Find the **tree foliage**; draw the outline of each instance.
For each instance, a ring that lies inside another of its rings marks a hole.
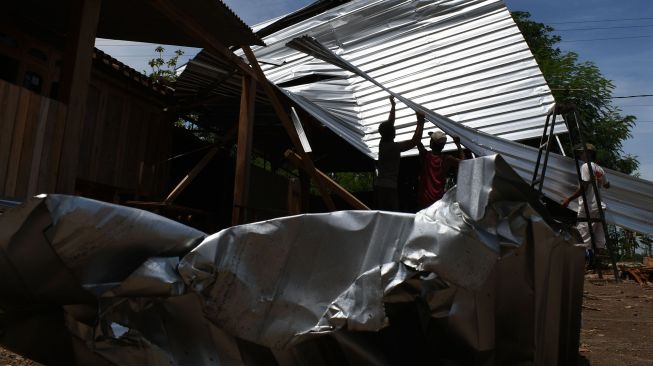
[[[164,57],[165,48],[161,46],[158,46],[154,49],[158,56],[149,60],[148,63],[151,69],[149,77],[158,82],[174,82],[177,78],[176,69],[179,57],[185,53],[180,49],[174,50],[174,56],[172,56],[166,60]]]
[[[600,165],[629,174],[633,173],[638,167],[637,157],[623,153],[623,142],[631,136],[631,130],[635,122],[635,117],[630,115],[622,116],[620,109],[612,104],[613,83],[604,77],[598,67],[592,62],[581,62],[575,52],[564,52],[557,47],[562,37],[552,34],[555,28],[530,20],[530,14],[526,12],[513,12],[512,15],[530,48],[557,102],[576,104],[582,123],[583,135],[586,141],[593,143],[597,148],[597,161]],[[567,148],[571,148],[567,140]]]

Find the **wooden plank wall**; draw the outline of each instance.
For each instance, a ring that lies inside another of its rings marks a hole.
[[[121,193],[156,199],[165,197],[170,163],[165,162],[171,152],[172,128],[169,117],[158,104],[97,79],[90,84],[85,117],[82,126],[82,138],[77,178],[92,183],[97,183]],[[23,199],[36,194],[57,192],[57,180],[61,167],[66,161],[61,161],[66,113],[65,105],[10,83],[0,80],[0,197]],[[92,192],[78,191],[81,195],[93,197]]]
[[[156,199],[164,196],[168,177],[169,165],[166,161],[170,154],[173,130],[169,115],[163,111],[160,102],[148,98],[147,94],[121,84],[95,73],[90,85],[83,128],[78,171],[78,178],[107,186],[115,187],[118,192]]]
[[[0,196],[22,199],[29,196],[43,192],[55,192],[57,177],[60,164],[60,158],[63,141],[62,133],[66,115],[66,106],[58,102],[34,93],[24,88],[0,80]]]

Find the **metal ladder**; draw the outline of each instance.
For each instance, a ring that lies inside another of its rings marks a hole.
[[[590,214],[589,204],[584,190],[582,191],[583,203],[585,214],[584,218],[578,217],[576,221],[583,222],[587,222],[592,245],[595,256],[599,278],[603,278],[600,260],[597,254],[596,240],[592,228],[592,223],[597,222],[601,222],[606,238],[606,245],[611,262],[616,283],[620,281],[614,253],[612,240],[609,234],[601,199],[593,169],[591,169],[592,163],[587,153],[585,141],[581,132],[581,123],[577,110],[574,105],[569,104],[565,105],[556,103],[547,114],[542,136],[539,144],[538,155],[531,184],[532,188],[537,189],[541,198],[547,167],[548,159],[554,137],[554,130],[557,115],[566,115],[564,119],[572,146],[576,146],[575,136],[581,145],[583,152],[587,159],[588,169],[591,182],[598,206],[599,218],[592,218]],[[579,185],[583,184],[581,173],[581,163],[574,147],[572,150]],[[573,115],[574,122],[572,126],[570,120]],[[544,160],[541,164],[542,156]],[[540,174],[540,165],[542,166]],[[576,134],[574,137],[574,130]]]

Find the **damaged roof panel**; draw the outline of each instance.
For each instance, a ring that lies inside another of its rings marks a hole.
[[[267,36],[264,40],[268,46],[255,49],[257,57],[286,60],[282,66],[262,65],[267,77],[274,83],[283,82],[299,73],[316,72],[337,72],[338,68],[285,47],[285,43],[298,36],[311,35],[346,60],[355,64],[387,87],[428,108],[459,122],[511,140],[521,140],[540,136],[547,110],[553,103],[553,97],[524,39],[503,3],[498,0],[463,1],[457,0],[435,1],[381,1],[359,0],[349,2]],[[369,156],[376,157],[378,146],[377,125],[386,120],[389,109],[387,93],[356,75],[349,74],[348,85],[343,85],[342,80],[326,80],[286,89],[318,105],[324,102],[323,96],[335,91],[345,100],[356,100],[354,115],[351,103],[340,104],[331,99],[328,112],[339,115],[342,125],[328,125],[339,134],[348,134],[348,140]],[[399,103],[397,111],[398,140],[410,138],[415,125],[414,113]],[[562,123],[555,129],[561,133],[566,130]],[[406,155],[417,154],[415,149]],[[348,131],[361,131],[352,135]]]
[[[414,110],[420,110],[426,112],[426,119],[449,134],[459,136],[463,144],[478,156],[500,153],[525,181],[531,181],[538,154],[538,149],[490,134],[456,122],[391,90],[356,66],[340,57],[311,37],[301,37],[289,42],[289,46],[343,68],[356,74],[390,94]],[[601,193],[603,202],[607,203],[606,221],[641,233],[653,235],[653,184],[606,168],[614,187]],[[548,174],[544,186],[544,192],[549,198],[560,200],[566,197],[577,188],[578,180],[573,159],[555,154],[551,154],[548,164]],[[287,96],[314,114],[328,120],[328,114],[317,112],[318,107],[307,104],[303,98],[288,92]]]
[[[435,204],[417,214],[376,211],[343,211],[285,217],[228,228],[210,236],[146,211],[70,196],[53,195],[36,197],[0,217],[0,296],[1,345],[46,364],[113,365],[378,365],[417,364],[427,358],[438,364],[480,364],[469,360],[496,359],[498,364],[566,364],[577,358],[582,292],[584,250],[550,218],[527,183],[523,182],[499,155],[463,161],[458,172],[460,184]],[[312,352],[309,342],[331,343],[333,352],[348,355],[339,359]],[[403,319],[417,319],[415,326],[407,328]],[[51,347],[53,339],[61,340],[61,347]],[[35,341],[42,341],[48,347],[34,347]],[[349,355],[366,356],[359,363]],[[419,320],[410,309],[419,309]],[[269,359],[255,357],[267,352]]]
[[[253,49],[258,59],[275,60],[275,64],[262,63],[262,68],[270,81],[321,108],[326,115],[319,119],[333,131],[368,156],[376,158],[379,136],[377,132],[378,124],[386,120],[389,110],[388,95],[377,86],[349,72],[287,47],[286,42],[303,35],[311,35],[345,59],[359,66],[384,85],[426,107],[461,123],[510,140],[522,140],[541,136],[547,110],[553,105],[553,97],[526,43],[504,4],[499,0],[382,1],[358,0],[346,3],[295,23],[266,36],[264,40],[267,46]],[[220,68],[220,62],[203,50],[188,66],[177,81],[179,97],[188,97],[210,85],[220,93],[233,93],[240,81],[235,78],[218,82],[219,77],[206,72],[206,64]],[[415,126],[414,112],[399,102],[396,113],[397,140],[410,139]],[[565,131],[564,123],[560,122],[555,129],[560,133]],[[406,155],[415,155],[418,150],[412,150]]]

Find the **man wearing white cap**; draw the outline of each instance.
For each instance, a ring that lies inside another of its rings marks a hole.
[[[596,149],[593,144],[587,143],[584,150],[581,145],[575,147],[575,151],[585,163],[581,166],[581,175],[582,183],[573,194],[562,201],[562,206],[567,207],[572,200],[578,198],[578,217],[582,219],[586,218],[583,199],[583,190],[588,201],[588,206],[590,213],[590,217],[595,219],[600,217],[597,198],[602,188],[610,189],[610,183],[604,170],[597,164],[593,162],[596,157]],[[591,226],[597,249],[602,251],[605,247],[606,243],[605,233],[601,222],[593,222]],[[593,255],[590,231],[590,226],[585,220],[578,223],[577,228],[590,255]],[[596,185],[599,191],[595,193],[592,182],[592,176],[596,181]],[[591,176],[588,161],[591,161],[592,174]],[[602,209],[605,211],[607,207],[602,201]]]
[[[458,136],[452,138],[457,147],[457,157],[441,153],[447,141],[447,135],[443,131],[437,130],[428,133],[430,137],[430,152],[425,148],[421,142],[417,145],[419,152],[421,165],[418,186],[417,195],[418,205],[420,209],[426,208],[444,196],[447,176],[458,167],[459,161],[465,159]]]

